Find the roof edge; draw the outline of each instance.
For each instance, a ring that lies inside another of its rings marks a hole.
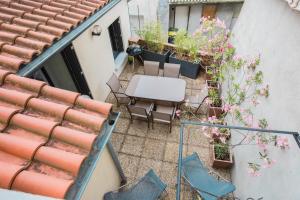
[[[18,75],[22,76],[26,76],[30,75],[36,70],[40,68],[42,64],[48,60],[53,55],[67,46],[83,32],[86,30],[104,15],[120,2],[122,1],[120,0],[111,0],[109,3],[88,18],[77,27],[73,29],[47,49],[41,54],[29,63],[23,67],[19,70]]]

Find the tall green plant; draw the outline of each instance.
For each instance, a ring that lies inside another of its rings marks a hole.
[[[167,36],[163,31],[159,22],[152,22],[145,24],[142,29],[137,32],[138,35],[145,41],[146,47],[149,50],[158,53],[162,53],[164,49],[164,43],[166,40]]]

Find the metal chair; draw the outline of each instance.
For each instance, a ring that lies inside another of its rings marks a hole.
[[[191,109],[195,109],[195,111],[192,111],[196,114],[199,110],[205,101],[208,97],[208,90],[206,86],[204,89],[199,92],[200,93],[195,96],[190,96],[185,99],[185,101],[188,107],[193,108]]]
[[[123,186],[117,191],[115,191],[109,192],[104,195],[104,200],[142,200],[140,199],[147,200],[156,200],[161,197],[167,186],[155,173],[152,169],[143,177],[132,187],[126,190],[120,191],[119,190],[127,185]]]
[[[212,171],[207,169],[202,163],[197,153],[193,153],[192,155],[187,157],[182,160],[182,171],[183,177],[196,192],[200,195],[202,199],[207,200],[216,200],[227,195],[227,194],[231,193],[236,189],[234,185],[222,177],[218,174]],[[218,177],[218,179],[214,176],[210,174],[213,173]],[[221,178],[222,180],[218,180]]]
[[[159,74],[159,62],[151,61],[146,61],[145,59],[144,64],[144,73],[145,75],[154,76],[158,76]]]
[[[154,106],[154,104],[153,103],[149,103],[141,101],[132,101],[126,106],[130,115],[131,120],[131,124],[133,121],[133,117],[138,117],[146,119],[148,124],[148,128],[150,128],[151,114],[152,110]]]
[[[117,106],[119,106],[121,104],[128,104],[130,102],[130,98],[125,94],[125,90],[122,86],[117,76],[113,73],[108,82],[106,83],[109,87],[114,96],[115,97],[117,102]]]
[[[153,128],[153,123],[154,121],[159,122],[165,123],[169,124],[169,130],[171,133],[172,127],[172,122],[175,116],[176,111],[176,107],[175,106],[171,106],[157,105],[155,110],[152,111],[152,126]]]
[[[179,78],[180,70],[180,64],[177,64],[165,63],[164,66],[163,76],[166,77]]]

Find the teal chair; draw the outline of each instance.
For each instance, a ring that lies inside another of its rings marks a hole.
[[[216,178],[210,174],[209,170],[206,168],[204,166],[196,153],[193,153],[192,155],[185,158],[182,162],[182,176],[198,194],[205,200],[217,200],[217,199],[227,195],[227,194],[231,193],[236,189],[234,185],[231,183],[227,181],[221,181]]]
[[[162,194],[165,190],[167,185],[161,181],[159,177],[155,174],[155,173],[152,169],[150,170],[149,170],[147,174],[143,177],[132,187],[126,190],[121,191],[117,192],[109,192],[104,195],[104,200],[157,200]]]

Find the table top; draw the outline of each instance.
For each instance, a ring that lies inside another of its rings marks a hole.
[[[162,77],[156,76],[138,75],[134,75],[130,81],[125,93],[127,96],[155,100],[167,101],[172,102],[178,103],[184,101],[185,97],[186,82],[184,80],[177,78]]]

